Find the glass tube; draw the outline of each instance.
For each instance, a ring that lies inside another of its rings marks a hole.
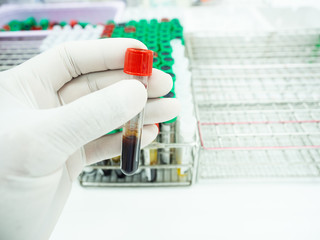
[[[122,146],[121,155],[121,170],[124,174],[128,175],[132,175],[138,170],[139,164],[140,155],[141,139],[143,125],[144,115],[144,108],[140,113],[126,123],[123,128]],[[147,90],[148,76],[141,76],[129,75],[133,79],[138,80],[143,83]]]

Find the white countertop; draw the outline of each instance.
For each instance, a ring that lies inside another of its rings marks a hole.
[[[190,187],[154,188],[82,188],[76,182],[61,217],[52,235],[51,240],[75,239],[79,240],[94,239],[127,239],[138,240],[150,239],[154,240],[167,239],[219,239],[260,240],[264,239],[281,240],[289,239],[294,240],[320,240],[320,184],[312,183],[283,183],[198,183]]]

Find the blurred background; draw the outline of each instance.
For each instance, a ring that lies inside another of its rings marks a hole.
[[[124,176],[119,169],[119,157],[114,158],[86,167],[75,184],[69,200],[51,239],[89,239],[93,238],[114,239],[273,239],[320,240],[320,184],[320,1],[314,0],[132,0],[120,1],[0,0],[0,71],[5,71],[50,48],[67,41],[125,37],[139,39],[155,52],[153,66],[172,75],[174,86],[166,97],[176,97],[182,102],[182,111],[177,118],[160,124],[160,134],[153,143],[141,151],[140,170],[135,176]]]

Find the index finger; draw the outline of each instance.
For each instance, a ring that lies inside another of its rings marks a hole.
[[[71,42],[65,43],[49,50],[29,60],[18,67],[19,68],[24,68],[22,72],[32,71],[36,78],[49,83],[56,92],[66,83],[74,78],[86,73],[102,71],[113,69],[119,69],[123,68],[126,49],[129,48],[141,48],[146,49],[146,46],[141,42],[135,39],[117,38],[113,38],[109,39],[103,39]]]

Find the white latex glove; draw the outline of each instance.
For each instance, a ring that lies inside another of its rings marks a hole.
[[[153,123],[169,120],[176,116],[179,110],[179,103],[174,99],[163,99],[157,98],[166,94],[172,88],[172,80],[169,75],[155,69],[150,79],[148,93],[141,83],[135,80],[128,80],[122,69],[126,49],[130,47],[146,48],[141,42],[131,39],[105,39],[92,41],[68,43],[41,54],[10,70],[0,73],[0,196],[0,239],[6,240],[25,239],[48,239],[56,223],[71,189],[72,182],[81,171],[84,165],[110,158],[120,154],[121,134],[117,134],[105,136],[105,134],[122,125],[133,117],[145,107],[145,125],[143,131],[142,145],[144,146],[153,141],[159,131]]]

